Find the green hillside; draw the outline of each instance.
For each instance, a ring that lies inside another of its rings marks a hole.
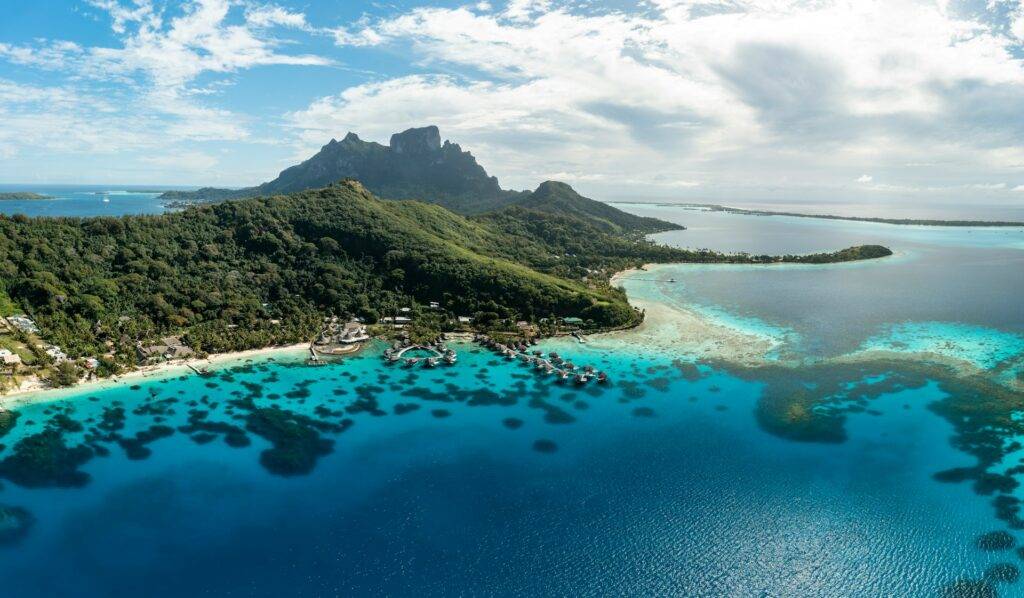
[[[624,212],[610,205],[581,196],[568,184],[555,181],[545,181],[534,192],[515,202],[518,207],[563,216],[571,216],[588,222],[608,233],[642,233],[647,234],[669,230],[677,230],[684,227],[658,219],[638,216]]]
[[[185,330],[191,344],[209,352],[308,339],[326,314],[355,314],[371,319],[403,305],[438,301],[451,312],[470,314],[484,310],[533,320],[552,315],[584,317],[600,325],[625,325],[637,317],[619,292],[537,272],[503,257],[511,240],[483,225],[428,204],[380,201],[355,182],[290,195],[225,202],[158,216],[80,219],[38,219],[0,217],[0,291],[34,315],[49,339],[78,356],[103,352],[102,341],[111,340],[127,353],[135,340]]]

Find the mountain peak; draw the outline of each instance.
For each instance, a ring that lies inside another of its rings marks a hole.
[[[572,187],[566,183],[560,181],[548,180],[540,184],[535,191],[535,193],[540,194],[569,191],[569,192],[576,193]]]
[[[343,141],[353,142],[354,141],[361,141],[359,137],[356,133],[352,132],[348,132],[344,138]]]
[[[393,134],[390,139],[389,146],[396,154],[429,153],[441,150],[441,140],[438,126],[431,125],[423,128],[411,128],[399,133]]]

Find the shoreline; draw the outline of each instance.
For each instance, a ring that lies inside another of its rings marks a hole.
[[[727,361],[743,367],[782,366],[795,367],[821,361],[852,362],[886,358],[944,365],[963,376],[992,373],[969,360],[941,353],[900,351],[869,348],[823,358],[801,357],[789,352],[781,356],[772,355],[787,344],[785,340],[747,330],[718,321],[700,311],[654,299],[639,298],[626,294],[629,305],[645,312],[644,320],[636,326],[588,335],[588,340],[599,348],[602,344],[625,342],[639,349],[653,349],[669,355],[701,360],[706,359]],[[215,354],[202,359],[175,360],[141,367],[110,378],[94,379],[63,388],[49,388],[42,380],[34,377],[23,382],[20,388],[0,396],[0,408],[15,409],[29,404],[54,401],[93,390],[100,391],[134,382],[157,380],[184,375],[196,375],[192,367],[221,369],[237,363],[257,359],[290,356],[301,358],[310,350],[308,342]],[[692,265],[671,263],[647,263],[617,272],[609,278],[609,284],[624,289],[623,283],[635,276],[664,268]],[[1024,382],[1009,380],[1001,384],[1015,390],[1024,390]],[[849,263],[833,264],[797,264],[804,267],[830,267]],[[776,265],[772,264],[739,264],[744,267]],[[361,348],[346,355],[361,352]]]
[[[838,214],[829,214],[797,212],[744,208],[722,204],[652,202],[634,201],[619,201],[617,202],[606,202],[612,205],[637,205],[725,213],[748,216],[771,217],[775,216],[827,220],[835,220],[897,226],[915,226],[939,228],[987,228],[991,229],[1010,228],[1024,228],[1024,221],[927,218],[893,218],[877,216],[853,216]]]
[[[191,367],[207,367],[221,369],[237,363],[255,359],[291,355],[301,356],[308,352],[309,346],[306,342],[297,344],[268,347],[233,352],[213,354],[205,358],[197,358],[182,360],[174,360],[145,366],[108,378],[98,378],[78,383],[69,387],[55,388],[44,386],[42,380],[35,378],[16,390],[0,396],[0,404],[4,408],[13,410],[26,405],[63,399],[70,395],[77,395],[91,390],[100,391],[134,382],[160,380],[181,375],[196,375]]]
[[[954,372],[957,377],[985,376],[1009,390],[1020,392],[1024,391],[1024,382],[1001,375],[1000,368],[990,370],[969,359],[934,351],[899,351],[872,347],[862,348],[846,353],[824,357],[803,356],[790,352],[779,358],[769,356],[773,351],[785,345],[784,341],[765,337],[714,320],[696,310],[652,299],[639,298],[626,295],[630,305],[645,310],[646,317],[640,325],[629,330],[593,335],[594,344],[599,346],[603,342],[626,342],[642,348],[650,348],[683,357],[731,362],[742,367],[753,368],[768,366],[799,367],[825,362],[852,363],[879,360],[895,360],[940,366]],[[632,276],[675,265],[652,263],[618,272],[610,278],[610,283],[625,290],[622,284]]]

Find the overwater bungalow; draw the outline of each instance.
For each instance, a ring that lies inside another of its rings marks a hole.
[[[425,360],[425,365],[426,367],[431,368],[435,367],[438,363],[438,358],[434,357],[430,357]]]
[[[411,367],[419,363],[421,358],[417,358],[413,357],[415,358],[410,358],[406,359],[404,363],[406,367]]]
[[[597,373],[597,382],[600,383],[605,383],[608,381],[608,377],[606,373],[602,371]]]

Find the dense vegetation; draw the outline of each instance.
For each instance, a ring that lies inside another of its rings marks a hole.
[[[682,229],[681,226],[654,218],[633,215],[603,203],[581,196],[567,184],[554,181],[548,181],[541,184],[535,191],[515,203],[520,207],[556,215],[575,217],[589,222],[604,232],[615,233],[651,233]]]
[[[606,280],[615,271],[649,262],[819,263],[873,258],[890,254],[884,247],[869,246],[810,256],[756,256],[676,249],[646,242],[638,230],[658,223],[619,221],[614,213],[603,219],[555,200],[529,208],[517,205],[470,218],[418,201],[380,201],[354,180],[290,195],[208,204],[165,215],[91,219],[0,217],[0,305],[5,312],[26,311],[42,326],[44,339],[62,346],[72,357],[98,355],[112,349],[126,359],[139,341],[182,332],[186,343],[202,353],[309,340],[327,315],[358,316],[372,322],[403,307],[439,302],[443,308],[421,321],[441,322],[445,315],[478,315],[481,321],[508,318],[535,320],[553,316],[579,316],[595,329],[631,325],[640,320],[620,289],[611,288]],[[552,190],[573,201],[570,188]],[[55,370],[55,383],[72,374]]]
[[[531,319],[552,315],[584,317],[600,325],[625,325],[637,317],[619,292],[541,273],[501,257],[512,253],[513,239],[435,206],[412,202],[384,202],[373,197],[356,182],[347,182],[329,188],[290,195],[221,203],[160,216],[78,219],[0,218],[0,291],[35,317],[48,338],[74,355],[99,354],[108,339],[127,354],[136,340],[185,329],[188,343],[202,351],[219,351],[309,338],[325,314],[353,314],[372,320],[403,305],[438,301],[452,313],[488,312]],[[473,250],[491,247],[485,254]]]
[[[36,200],[49,199],[51,196],[44,195],[32,192],[0,192],[0,200]]]

